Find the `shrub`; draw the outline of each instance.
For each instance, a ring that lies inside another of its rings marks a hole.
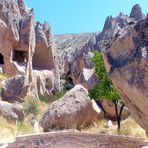
[[[24,110],[27,117],[28,114],[32,114],[36,116],[39,112],[39,107],[38,109],[39,104],[39,100],[37,98],[31,97],[26,97],[25,103],[24,106]]]
[[[61,98],[65,95],[66,91],[60,91],[62,92],[57,92],[54,97],[55,100],[59,100]]]
[[[45,99],[45,96],[41,95],[37,96],[39,97],[40,101],[47,103],[49,103],[49,102],[46,97]]]

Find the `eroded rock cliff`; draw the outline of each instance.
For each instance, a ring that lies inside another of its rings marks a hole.
[[[107,28],[112,30],[114,35],[110,38],[109,39],[105,37],[103,41],[102,41],[104,48],[102,48],[103,55],[108,73],[115,85],[119,91],[124,101],[128,107],[131,113],[137,122],[148,132],[148,113],[147,115],[148,109],[148,91],[147,93],[148,87],[147,79],[148,71],[148,54],[147,56],[148,50],[148,16],[145,17],[142,13],[139,5],[135,5],[137,6],[134,6],[130,15],[130,17],[126,17],[126,20],[131,21],[124,26],[122,27],[118,27],[119,23],[114,29],[110,28]],[[115,19],[113,18],[111,22],[116,22],[116,17]],[[106,41],[108,44],[107,46],[105,45]],[[103,29],[106,30],[106,28]]]

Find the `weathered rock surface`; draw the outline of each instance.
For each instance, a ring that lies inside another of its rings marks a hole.
[[[139,4],[136,4],[132,9],[131,14],[130,12],[130,17],[134,18],[135,20],[136,21],[137,21],[144,18],[145,17]]]
[[[92,102],[88,96],[88,92],[85,88],[80,85],[76,85],[75,87],[65,94],[66,95],[59,100],[54,102],[50,105],[50,106],[48,110],[43,116],[41,121],[41,125],[46,132],[50,129],[74,129],[81,129],[81,127],[89,125],[94,122],[95,122],[101,113],[101,111],[97,106],[94,101]]]
[[[24,112],[23,107],[19,104],[11,104],[7,102],[3,101],[0,101],[0,116],[4,117],[5,118],[9,121],[15,122],[20,121],[22,121],[24,118]]]
[[[142,139],[129,137],[124,136],[96,134],[87,133],[73,132],[59,132],[58,130],[58,132],[34,135],[32,135],[17,137],[14,142],[10,143],[5,147],[8,148],[18,148],[22,147],[25,148],[40,147],[47,148],[45,147],[56,148],[141,148],[144,146],[148,145],[148,142]]]
[[[60,89],[60,85],[58,65],[57,55],[56,47],[48,23],[45,23],[42,25],[38,22],[35,28],[34,18],[34,14],[33,9],[29,9],[25,4],[24,0],[2,0],[0,3],[0,43],[1,41],[0,48],[0,67],[1,71],[12,76],[19,74],[25,77],[25,81],[26,85],[29,85],[28,93],[33,95],[34,94],[40,94],[40,92],[34,92],[38,90],[36,84],[38,83],[34,79],[34,74],[33,70],[36,69],[40,71],[44,70],[48,70],[48,74],[52,72],[54,75],[52,78],[51,83],[56,85],[51,86],[55,91]],[[4,100],[14,100],[15,96],[10,95],[10,91],[7,95],[3,91],[3,96]],[[15,82],[16,86],[12,84],[13,88],[19,86],[19,81]],[[41,83],[44,84],[44,79],[40,79]],[[44,91],[50,91],[47,87]],[[48,80],[51,79],[50,74]],[[19,88],[19,91],[24,91]],[[46,77],[47,79],[47,74]]]
[[[3,101],[12,102],[10,103],[15,102],[22,102],[25,100],[23,100],[24,98],[27,94],[29,87],[30,86],[26,84],[25,79],[27,79],[23,76],[21,75],[17,75],[15,76],[10,78],[6,80],[5,81],[1,94],[2,95],[2,99]]]
[[[96,102],[99,107],[104,113],[105,117],[109,119],[116,120],[116,116],[115,107],[113,103],[114,102],[112,102],[108,100],[97,100]],[[122,113],[121,118],[124,119],[128,118],[130,114],[130,113],[127,107],[124,107]],[[118,106],[118,112],[120,112],[120,109],[122,105],[119,101]]]
[[[110,76],[123,98],[123,99],[127,106],[130,112],[136,121],[148,132],[148,100],[148,85],[147,81],[148,69],[147,67],[148,61],[147,62],[148,57],[147,52],[148,54],[148,16],[144,19],[142,19],[135,24],[125,26],[125,27],[118,31],[123,33],[117,37],[110,45],[107,49],[102,52],[105,54],[103,54],[107,70]]]
[[[43,96],[47,99],[51,101],[52,98],[53,100],[53,96],[55,92],[56,87],[55,85],[57,84],[54,84],[54,73],[51,71],[47,70],[43,70],[39,71],[40,70],[34,70],[33,72],[34,90],[33,88],[34,92],[35,95],[40,97]]]
[[[97,81],[97,78],[94,72],[94,65],[91,60],[91,59],[93,56],[92,50],[93,51],[98,49],[97,42],[97,38],[99,33],[84,33],[82,34],[70,34],[60,35],[56,35],[55,38],[58,48],[58,52],[60,71],[61,79],[65,79],[65,77],[69,77],[74,85],[79,84],[83,85],[83,86],[89,90],[90,90]]]

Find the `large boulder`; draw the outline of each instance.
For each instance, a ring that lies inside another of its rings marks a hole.
[[[18,121],[22,121],[24,118],[24,111],[22,105],[18,104],[12,104],[4,101],[0,101],[0,116],[4,117],[5,118],[9,121],[16,122]]]
[[[46,133],[50,129],[71,129],[69,128],[77,129],[81,129],[81,127],[89,125],[97,120],[101,113],[100,109],[97,106],[94,101],[91,101],[88,95],[88,91],[82,86],[80,85],[76,85],[73,89],[66,93],[64,97],[63,97],[59,100],[52,103],[49,108],[47,112],[43,115],[41,122],[41,125]]]
[[[25,78],[25,76],[21,75],[17,75],[15,76],[14,76],[6,80],[5,79],[4,85],[2,89],[1,96],[2,94],[2,99],[3,101],[12,102],[10,103],[15,102],[22,102],[24,101],[24,97],[26,96],[28,91],[29,85],[26,85]]]
[[[148,132],[148,98],[148,85],[147,81],[148,69],[148,15],[145,19],[142,19],[138,21],[134,26],[134,24],[130,24],[126,26],[119,30],[120,33],[116,38],[110,45],[107,49],[103,51],[103,55],[105,63],[108,73],[110,77],[113,81],[116,87],[119,91],[122,97],[130,112],[136,121]]]

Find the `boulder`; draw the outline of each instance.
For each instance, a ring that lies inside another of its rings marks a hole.
[[[101,111],[97,106],[94,101],[91,101],[88,95],[88,91],[82,86],[81,85],[77,85],[63,96],[60,100],[53,102],[50,106],[48,110],[43,116],[41,121],[41,125],[46,133],[48,131],[51,129],[72,129],[70,128],[77,129],[81,129],[81,128],[89,125],[97,120],[101,113]]]
[[[24,118],[24,111],[22,105],[18,104],[12,104],[4,101],[0,101],[0,116],[4,117],[5,118],[9,121],[16,122],[18,121],[22,121]]]
[[[26,85],[25,78],[25,76],[21,75],[18,75],[14,76],[5,80],[4,85],[2,89],[1,96],[2,94],[2,99],[3,101],[12,102],[10,103],[15,102],[22,102],[24,101],[24,97],[26,96],[28,91],[29,85]]]
[[[119,31],[121,34],[114,40],[112,40],[112,42],[109,47],[104,50],[103,51],[103,55],[107,71],[109,75],[116,87],[119,91],[122,97],[130,112],[136,121],[148,132],[148,100],[148,85],[147,81],[148,69],[148,15],[145,19],[142,19],[138,21],[134,26],[134,24],[130,24],[120,29]]]

